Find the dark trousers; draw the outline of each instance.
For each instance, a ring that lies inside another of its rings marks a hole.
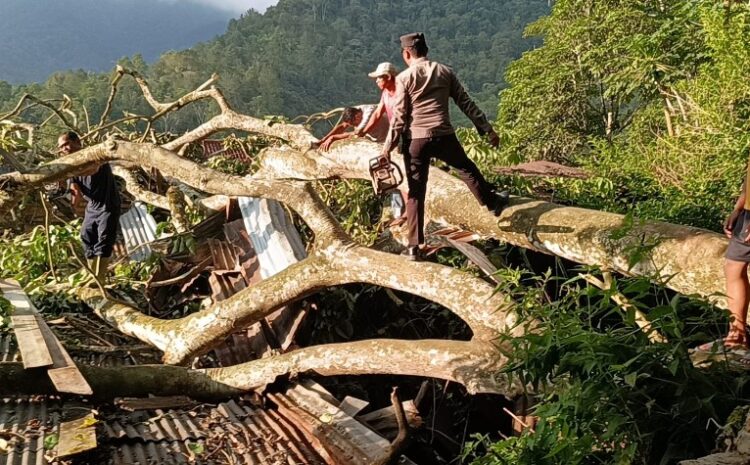
[[[81,229],[81,237],[86,258],[103,257],[107,258],[111,257],[116,240],[120,213],[118,209],[112,211],[108,210],[96,211],[86,211],[83,223]]]
[[[409,191],[406,206],[407,222],[409,234],[409,246],[416,246],[424,243],[424,212],[425,198],[431,158],[434,157],[443,161],[455,169],[462,180],[481,204],[486,206],[493,196],[492,190],[493,186],[486,181],[475,164],[469,159],[455,134],[438,137],[404,140],[403,152]]]

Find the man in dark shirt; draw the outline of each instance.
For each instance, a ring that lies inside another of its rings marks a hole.
[[[100,281],[106,277],[106,273],[116,239],[120,209],[120,198],[116,182],[109,164],[105,163],[91,169],[91,170],[71,179],[70,187],[73,207],[77,206],[83,196],[88,201],[81,230],[81,237],[86,258],[90,267]],[[58,151],[65,156],[81,149],[82,145],[79,137],[75,132],[71,131],[58,136]]]
[[[389,136],[384,146],[383,155],[388,157],[401,140],[409,190],[406,209],[409,235],[408,247],[404,254],[411,260],[420,260],[420,247],[424,242],[424,204],[431,157],[439,158],[458,171],[459,177],[463,180],[480,203],[498,216],[508,202],[508,192],[495,192],[492,185],[487,182],[476,166],[467,156],[456,136],[450,121],[449,110],[449,98],[453,99],[462,112],[470,118],[481,135],[487,135],[493,148],[499,146],[499,138],[484,114],[471,99],[450,67],[427,59],[428,48],[423,33],[412,33],[400,37],[402,57],[408,67],[396,77],[396,94]]]

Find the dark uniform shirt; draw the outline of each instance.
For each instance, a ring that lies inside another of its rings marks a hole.
[[[410,139],[428,138],[449,135],[454,133],[449,114],[449,99],[453,99],[461,111],[469,117],[481,135],[493,130],[485,115],[472,100],[450,67],[421,57],[414,60],[409,67],[400,73],[396,79],[396,95],[394,105],[394,116],[391,124],[389,137],[385,148],[391,150],[397,146],[400,137],[404,136]]]
[[[119,211],[120,205],[120,198],[115,179],[110,164],[106,163],[101,166],[97,172],[90,176],[84,176],[74,177],[72,180],[80,189],[85,198],[89,202],[86,208],[88,212],[96,213],[106,211]]]

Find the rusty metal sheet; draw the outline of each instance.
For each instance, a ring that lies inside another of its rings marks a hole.
[[[210,250],[215,270],[219,271],[224,270],[229,270],[233,271],[238,269],[239,262],[238,255],[233,246],[226,242],[211,238],[206,241]]]
[[[245,162],[250,162],[251,158],[243,148],[234,148],[226,149],[222,140],[203,140],[202,142],[203,154],[206,159],[217,155],[221,155],[231,159],[239,160]]]

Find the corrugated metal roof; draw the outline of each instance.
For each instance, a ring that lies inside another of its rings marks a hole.
[[[9,333],[0,333],[0,362],[21,362],[20,354],[13,335]]]
[[[144,203],[136,201],[126,213],[120,216],[119,221],[125,244],[131,259],[137,261],[142,261],[148,258],[152,252],[151,248],[148,244],[156,239],[156,223],[154,219],[148,212]]]
[[[288,217],[281,203],[271,200],[239,196],[238,201],[248,235],[259,260],[261,277],[265,279],[285,269],[292,264],[306,257],[306,251],[298,232]]]
[[[0,454],[0,465],[42,465],[47,463],[44,457],[44,436],[52,432],[62,419],[62,405],[58,399],[47,397],[20,397],[16,398],[0,398],[0,431],[12,432],[10,440],[11,448],[7,454]]]

